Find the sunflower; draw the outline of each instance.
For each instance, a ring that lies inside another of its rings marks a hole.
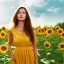
[[[63,31],[63,29],[59,29],[57,32],[60,36]]]
[[[4,26],[2,26],[2,30],[6,30],[6,27]]]
[[[64,38],[64,32],[61,33],[61,38]]]
[[[53,29],[53,27],[51,26],[48,28]]]
[[[1,38],[1,34],[0,32],[0,36]]]
[[[10,31],[8,28],[6,31],[6,33],[7,35]]]
[[[47,29],[47,26],[43,26],[45,27],[43,28],[46,34]]]
[[[53,29],[47,29],[46,33],[49,35],[53,34]]]
[[[41,28],[41,26],[37,26],[36,29]]]
[[[64,50],[64,43],[60,43],[59,45],[59,49],[62,50]]]
[[[55,30],[59,30],[60,28],[60,26],[56,26],[55,29]]]
[[[51,43],[47,42],[45,43],[44,44],[44,45],[46,48],[50,48],[50,44]]]
[[[44,34],[44,30],[45,29],[41,28],[41,34]]]
[[[6,34],[5,31],[1,31],[0,36],[1,38],[5,38]]]
[[[37,30],[37,34],[41,34],[41,28],[38,28]]]
[[[0,46],[0,51],[3,55],[4,54],[8,51],[8,46],[4,44]]]

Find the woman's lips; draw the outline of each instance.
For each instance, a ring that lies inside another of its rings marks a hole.
[[[24,17],[19,17],[22,18]]]

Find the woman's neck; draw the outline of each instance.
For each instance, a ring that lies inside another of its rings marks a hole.
[[[18,23],[17,27],[21,29],[25,28],[24,27],[24,21],[18,21]]]

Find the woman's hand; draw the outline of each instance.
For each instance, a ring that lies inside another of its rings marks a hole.
[[[38,61],[36,59],[36,64],[38,64]]]
[[[38,62],[35,63],[38,64]]]
[[[12,60],[16,62],[16,60],[13,54],[12,56]]]
[[[16,60],[14,56],[15,55],[12,55],[12,59],[14,63],[15,64],[17,64]]]

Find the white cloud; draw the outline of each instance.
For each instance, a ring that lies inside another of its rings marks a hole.
[[[0,0],[0,2],[14,2],[16,0]]]
[[[46,5],[47,5],[47,1],[43,0],[37,0],[39,1],[35,0],[19,0],[18,2],[21,6],[21,2],[23,6],[24,5],[28,7],[31,7],[33,5],[40,7]]]
[[[11,10],[15,8],[15,6],[11,6],[10,10],[11,8]]]
[[[5,6],[0,4],[0,23],[4,23],[7,19],[6,20],[7,16],[7,11]]]
[[[15,0],[8,0],[6,1],[13,2],[17,0]]]
[[[36,27],[37,26],[42,26],[42,27],[46,25],[45,21],[45,17],[43,13],[40,17],[36,18],[32,16],[31,15],[32,25]]]
[[[48,4],[47,1],[43,0],[37,0],[39,1],[35,0],[34,4],[39,7],[42,7]]]
[[[7,28],[11,28],[13,26],[10,24],[0,24],[0,29],[3,25],[4,26]]]
[[[4,2],[4,0],[0,0],[0,2]]]
[[[33,0],[25,0],[25,2],[23,4],[29,7],[30,6],[32,6],[33,2]]]
[[[47,11],[56,13],[57,12],[61,9],[59,7],[57,8],[50,7],[52,8],[47,9]]]

